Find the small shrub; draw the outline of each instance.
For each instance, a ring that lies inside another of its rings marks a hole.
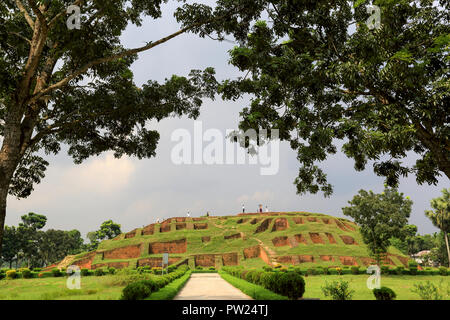
[[[7,271],[6,272],[6,279],[11,280],[17,278],[17,274],[16,270],[9,270]]]
[[[448,275],[448,271],[446,267],[442,266],[440,267],[439,268],[439,274],[443,276],[447,276]]]
[[[302,297],[305,291],[305,282],[302,276],[297,273],[293,272],[286,272],[279,277],[277,287],[278,285],[278,289],[276,293],[286,296],[292,300],[296,300]]]
[[[378,289],[373,289],[373,293],[377,301],[378,300],[395,300],[396,296],[395,292],[391,289],[387,287],[382,287]]]
[[[359,273],[359,266],[352,266],[351,269],[351,273],[354,275],[358,275]]]
[[[323,270],[323,274],[326,275],[330,274],[330,271],[328,267],[324,267]]]
[[[137,282],[131,283],[124,288],[122,294],[121,300],[141,300],[146,298],[151,294],[151,290],[148,285],[146,285],[143,281],[139,281]]]
[[[201,266],[196,266],[196,270],[203,270],[203,267]]]
[[[444,295],[442,285],[442,280],[439,286],[437,286],[429,281],[425,282],[427,283],[416,283],[413,285],[414,287],[411,291],[417,294],[424,300],[443,300]],[[448,292],[449,288],[447,288]]]
[[[389,274],[389,266],[381,266],[381,274],[385,275],[388,274]]]
[[[79,272],[81,272],[81,276],[89,276],[89,269],[85,268],[84,268]]]
[[[108,272],[110,275],[114,275],[116,273],[116,269],[114,267],[110,267],[108,268]]]
[[[411,268],[418,268],[418,263],[416,261],[412,260],[411,259],[408,263],[408,267]]]
[[[94,274],[96,276],[103,276],[105,273],[103,269],[99,268],[100,269],[95,269]]]
[[[274,271],[272,270],[274,269],[269,266],[263,266],[263,270],[267,272],[269,272]]]
[[[62,277],[63,275],[63,274],[59,269],[55,268],[56,269],[52,269],[51,274],[52,272],[53,277]]]
[[[336,268],[335,269],[338,275],[342,275],[343,270],[341,269],[343,268],[338,267]]]
[[[42,270],[42,268],[33,268],[32,270],[35,272],[41,272]]]
[[[326,282],[324,287],[321,288],[323,293],[326,297],[330,296],[333,300],[351,300],[355,291],[350,289],[349,287],[349,283],[346,281],[340,280],[342,281],[334,281],[330,283]]]
[[[396,274],[398,275],[402,275],[404,272],[404,267],[402,266],[398,266],[395,270]]]
[[[20,272],[22,273],[22,278],[27,279],[33,278],[32,277],[32,272],[28,269],[24,269]]]
[[[216,269],[217,268],[210,266],[212,267],[209,267],[210,272],[211,271],[215,271]]]
[[[315,275],[316,273],[316,269],[314,268],[308,268],[307,270],[307,274],[310,275]]]

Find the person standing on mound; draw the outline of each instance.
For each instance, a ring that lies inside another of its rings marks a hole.
[[[187,217],[190,217],[190,212],[188,211],[187,213]]]
[[[245,207],[243,203],[242,208],[242,213],[245,213]]]
[[[262,205],[263,204],[259,204],[259,212],[262,213],[263,212]]]
[[[268,208],[266,204],[265,210],[266,214],[268,212]]]

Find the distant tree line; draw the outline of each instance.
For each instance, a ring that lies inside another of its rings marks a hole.
[[[0,260],[0,267],[41,267],[53,264],[61,260],[68,255],[78,254],[84,251],[91,251],[97,249],[99,242],[103,240],[113,238],[121,233],[120,226],[111,220],[103,222],[99,230],[88,233],[89,243],[85,243],[79,231],[75,229],[69,231],[50,229],[43,231],[48,219],[43,215],[31,212],[21,217],[22,222],[17,226],[5,226],[4,231],[4,238]]]

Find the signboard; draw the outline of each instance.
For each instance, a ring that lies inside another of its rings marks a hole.
[[[165,265],[169,264],[168,263],[169,254],[168,253],[164,253],[163,256],[163,264]]]

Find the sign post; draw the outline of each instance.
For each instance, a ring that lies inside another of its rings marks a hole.
[[[166,264],[168,266],[169,257],[169,253],[163,253],[162,266],[162,274],[164,274],[164,269]],[[167,271],[166,273],[168,273]]]

